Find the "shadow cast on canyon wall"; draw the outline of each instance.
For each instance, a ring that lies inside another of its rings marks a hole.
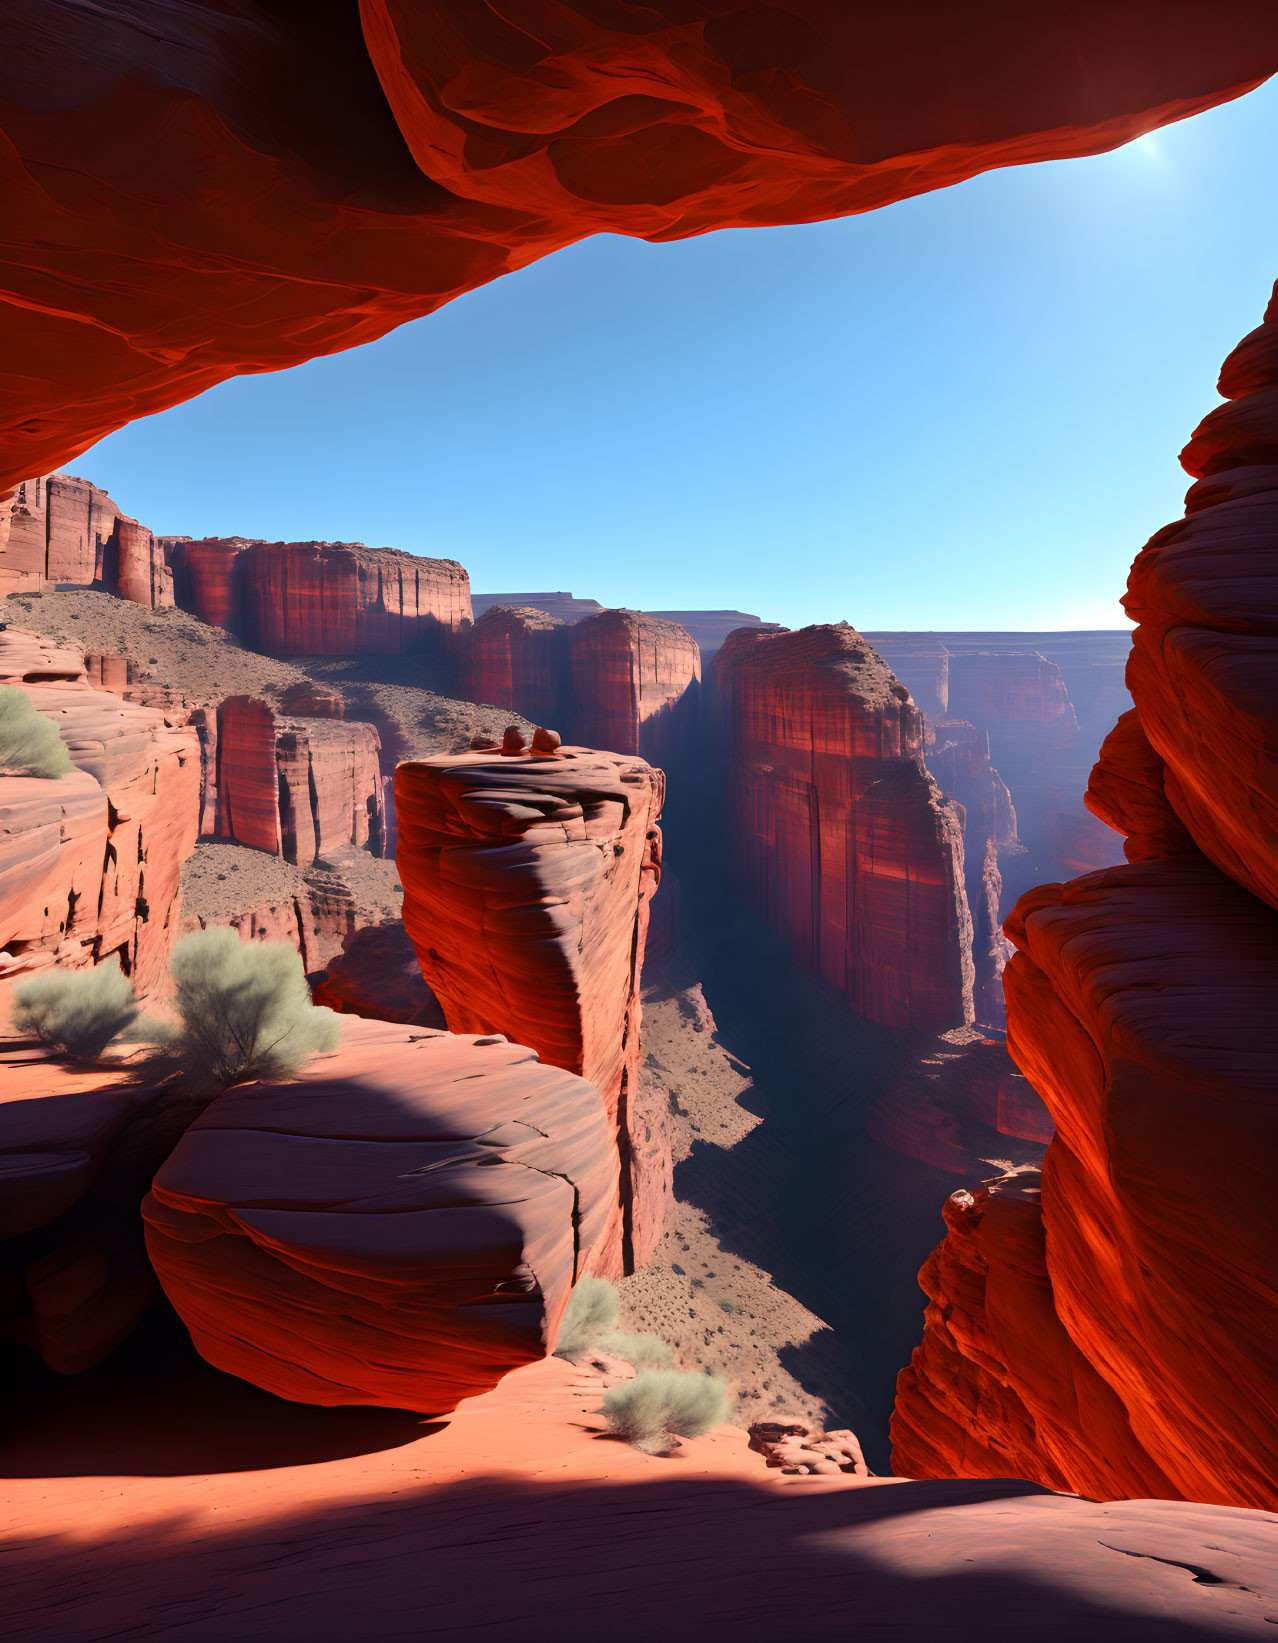
[[[116,1535],[38,1538],[10,1548],[8,1598],[20,1635],[72,1643],[123,1633],[193,1639],[305,1637],[311,1643],[345,1643],[358,1636],[392,1638],[494,1635],[559,1641],[568,1629],[646,1643],[656,1634],[771,1641],[779,1636],[979,1640],[1033,1636],[1050,1643],[1086,1637],[1124,1643],[1207,1643],[1219,1630],[1167,1614],[1164,1588],[1175,1578],[1204,1614],[1215,1599],[1178,1567],[1098,1551],[1094,1523],[1065,1525],[1058,1510],[1032,1507],[1037,1486],[1009,1480],[905,1484],[785,1496],[728,1479],[564,1485],[483,1476],[315,1510],[284,1512],[222,1528],[180,1514]]]
[[[0,1358],[9,1405],[4,1435],[0,1442],[0,1477],[176,1476],[257,1471],[316,1464],[393,1449],[418,1440],[446,1424],[410,1412],[358,1407],[325,1408],[286,1401],[208,1365],[197,1353],[185,1328],[162,1296],[154,1302],[136,1331],[97,1366],[73,1377],[49,1372],[32,1352],[3,1343]]]

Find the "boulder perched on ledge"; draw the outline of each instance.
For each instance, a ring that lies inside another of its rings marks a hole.
[[[243,1085],[220,1096],[182,1137],[143,1204],[148,1250],[166,1293],[207,1361],[287,1399],[328,1406],[358,1404],[441,1413],[494,1385],[507,1371],[550,1352],[569,1292],[607,1230],[616,1192],[616,1156],[598,1096],[588,1084],[499,1037],[460,1036],[347,1017],[341,1044],[288,1083]]]

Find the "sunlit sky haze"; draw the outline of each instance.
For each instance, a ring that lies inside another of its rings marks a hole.
[[[1245,98],[1098,157],[997,172],[866,216],[802,227],[732,231],[667,245],[599,236],[469,295],[370,346],[277,374],[242,377],[113,435],[71,464],[158,532],[358,540],[462,560],[477,592],[563,589],[629,608],[738,607],[793,626],[843,618],[863,628],[1038,629],[1124,626],[1118,602],[1134,552],[1181,507],[1187,482],[1175,455],[1215,397],[1220,360],[1259,321],[1278,270],[1278,80]]]

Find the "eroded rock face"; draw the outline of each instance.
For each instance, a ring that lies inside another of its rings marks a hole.
[[[638,1082],[640,986],[650,899],[659,881],[663,775],[640,760],[569,747],[554,755],[472,753],[399,765],[394,782],[400,834],[396,859],[404,889],[404,921],[428,983],[454,1032],[499,1032],[533,1047],[545,1062],[586,1077],[599,1090],[621,1161],[620,1199],[607,1241],[593,1253],[594,1269],[611,1276],[644,1261],[660,1235],[670,1176],[670,1157],[660,1113],[640,1112]]]
[[[662,757],[674,731],[673,719],[701,679],[700,654],[693,638],[676,623],[637,613],[613,609],[577,623],[568,630],[567,643],[571,696],[571,735],[582,743],[621,753]]]
[[[1278,1341],[1270,1273],[1278,1226],[1270,1178],[1278,1144],[1270,1004],[1278,983],[1278,915],[1195,855],[1116,868],[1023,897],[1007,929],[1017,951],[1005,974],[1011,1051],[1057,1124],[1043,1167],[1041,1203],[1008,1210],[1006,1194],[947,1210],[951,1233],[922,1278],[933,1303],[925,1339],[898,1391],[896,1465],[904,1472],[1005,1474],[1009,1469],[1091,1495],[1156,1494],[1261,1507],[1278,1503],[1278,1419],[1272,1399]],[[985,1271],[1012,1266],[1023,1274],[1028,1257],[1004,1245],[1011,1236],[1042,1251],[1031,1305]]]
[[[184,1134],[143,1204],[148,1251],[163,1286],[207,1361],[283,1397],[323,1405],[361,1404],[439,1412],[495,1385],[504,1373],[551,1350],[567,1295],[608,1231],[616,1195],[616,1153],[595,1089],[499,1037],[454,1036],[347,1017],[342,1044],[288,1084],[243,1086],[221,1095]]]
[[[76,769],[74,774],[56,781],[0,775],[0,802],[12,817],[12,831],[0,839],[0,850],[8,859],[0,888],[0,926],[6,944],[1,974],[7,979],[56,963],[80,968],[115,953],[141,995],[161,987],[176,926],[180,865],[195,844],[199,818],[200,759],[194,729],[169,725],[161,714],[92,687],[78,652],[60,649],[41,637],[10,628],[0,633],[0,683],[20,687],[58,728]]]
[[[1278,296],[1269,305],[1263,322],[1225,362],[1218,387],[1229,401],[1208,415],[1182,453],[1182,464],[1199,480],[1188,493],[1186,518],[1159,531],[1136,559],[1124,605],[1137,623],[1128,678],[1145,737],[1164,764],[1165,796],[1205,856],[1252,892],[1278,907],[1278,797],[1272,776],[1278,757],[1278,579],[1273,562],[1278,530]]]
[[[6,10],[3,189],[13,241],[6,287],[23,312],[8,367],[20,384],[2,434],[11,459],[0,486],[54,467],[132,417],[154,413],[246,369],[278,368],[367,341],[514,267],[599,230],[668,238],[725,226],[807,221],[870,209],[1002,165],[1098,151],[1238,94],[1274,70],[1278,25],[1263,3],[1234,9],[1228,29],[1202,30],[1200,7],[1162,0],[1100,11],[1050,11],[1008,30],[1003,7],[865,19],[817,0],[763,13],[730,0],[639,11],[538,0],[514,21],[462,0],[422,9],[399,0],[281,10],[256,0],[175,9],[169,0],[140,0],[125,13],[80,0],[51,12],[38,0],[15,0]]]
[[[463,648],[461,671],[464,694],[473,701],[516,710],[539,724],[567,729],[568,675],[564,621],[537,608],[497,604],[488,606],[477,618]]]
[[[425,982],[412,943],[400,919],[391,919],[353,931],[311,991],[315,1003],[342,1013],[439,1029],[447,1027],[441,1008]]]
[[[736,827],[732,843],[745,891],[777,933],[788,939],[796,960],[840,990],[858,1012],[891,1027],[937,1032],[973,1020],[971,922],[963,885],[964,859],[960,817],[921,764],[925,726],[908,693],[856,631],[845,624],[774,634],[739,629],[720,649],[714,665],[729,719],[729,813]]]

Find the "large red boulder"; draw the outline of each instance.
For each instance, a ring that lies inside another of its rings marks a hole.
[[[611,1242],[595,1255],[597,1269],[610,1275],[644,1262],[660,1236],[672,1167],[662,1111],[645,1112],[640,1081],[640,987],[650,898],[659,882],[663,775],[638,759],[568,747],[555,753],[464,754],[399,765],[394,782],[400,833],[396,859],[404,889],[404,920],[428,983],[455,1032],[501,1032],[536,1049],[543,1061],[582,1075],[600,1090],[622,1163],[620,1197]]]
[[[1278,65],[1278,22],[1267,0],[1238,0],[1225,27],[1206,28],[1193,0],[1040,8],[1009,26],[1005,4],[873,12],[812,0],[766,8],[725,0],[620,8],[611,0],[525,0],[512,13],[460,0],[424,7],[401,0],[284,8],[258,0],[195,4],[141,0],[127,8],[14,0],[6,7],[0,186],[9,208],[4,294],[18,312],[5,363],[16,384],[1,441],[10,456],[0,486],[49,470],[134,416],[151,414],[244,371],[274,369],[366,342],[509,270],[601,229],[664,239],[720,227],[809,221],[870,209],[1001,166],[1097,152],[1248,90]]]
[[[287,1083],[242,1085],[221,1095],[188,1130],[158,1173],[143,1206],[148,1250],[164,1289],[207,1361],[287,1399],[324,1405],[366,1404],[439,1413],[496,1384],[505,1372],[551,1351],[566,1298],[608,1229],[616,1188],[616,1154],[598,1095],[589,1085],[499,1037],[464,1037],[347,1017],[341,1044]]]

